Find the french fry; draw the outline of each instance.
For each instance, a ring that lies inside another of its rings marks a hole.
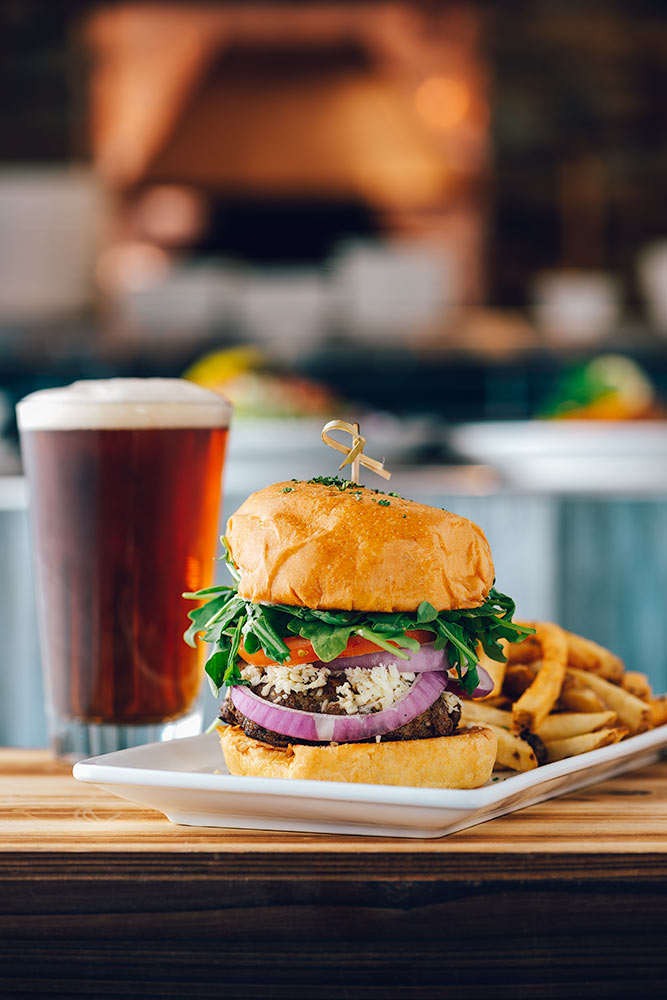
[[[651,725],[654,727],[667,724],[667,695],[663,695],[652,699],[650,703]]]
[[[623,662],[614,654],[597,643],[548,623],[530,623],[537,631],[521,643],[508,643],[506,647],[507,663],[501,696],[494,690],[487,703],[463,703],[462,718],[469,724],[483,724],[495,730],[498,740],[498,765],[523,769],[533,766],[532,756],[540,762],[558,760],[617,742],[630,735],[667,723],[667,695],[654,697],[647,676],[637,671],[626,671]]]
[[[651,708],[649,704],[641,700],[620,686],[613,684],[596,674],[574,668],[567,668],[567,675],[572,676],[582,684],[591,688],[616,714],[620,722],[627,727],[633,733],[638,733],[650,728],[651,724]]]
[[[505,711],[494,707],[487,704],[483,701],[471,701],[463,700],[461,703],[461,720],[464,725],[485,725],[489,724],[502,727],[508,730],[511,726],[512,716],[510,711]]]
[[[635,671],[626,671],[623,676],[621,682],[621,686],[642,701],[650,702],[653,697],[652,689],[647,677],[642,673]]]
[[[608,707],[597,694],[588,687],[583,686],[566,674],[557,705],[558,709],[565,712],[597,713],[605,711]]]
[[[512,710],[512,731],[518,734],[525,730],[535,731],[552,709],[559,697],[565,674],[567,655],[567,643],[565,633],[559,626],[549,623],[535,623],[536,633],[542,648],[542,664],[532,683],[514,704]]]
[[[538,764],[534,750],[529,744],[518,736],[501,727],[485,723],[486,727],[490,729],[497,735],[497,749],[496,766],[519,771],[527,771],[536,768]]]
[[[566,632],[568,665],[595,673],[615,683],[620,683],[625,669],[622,661],[613,653],[591,640],[570,632]],[[541,647],[537,636],[530,636],[520,643],[510,643],[507,648],[508,663],[530,663],[541,657]]]
[[[520,643],[507,643],[506,652],[508,663],[522,663],[526,664],[541,658],[542,654],[542,647],[536,635],[530,635]]]
[[[625,727],[615,727],[603,729],[593,732],[545,743],[547,754],[547,762],[551,762],[572,756],[615,743],[621,740],[629,733]]]
[[[504,695],[501,696],[484,700],[484,704],[493,707],[501,709],[501,710],[511,712],[512,700]]]
[[[523,693],[533,682],[535,678],[535,672],[533,668],[533,664],[508,664],[506,669],[503,687],[503,694],[507,695],[512,701],[518,699]]]
[[[491,698],[499,695],[502,689],[506,668],[506,661],[495,661],[485,653],[481,646],[478,644],[479,665],[484,668],[493,680],[493,690],[484,698]],[[500,639],[500,645],[504,648],[508,645],[507,640]]]
[[[592,640],[584,638],[573,633],[567,632],[568,658],[568,665],[585,671],[594,673],[617,684],[621,682],[625,668],[623,662],[614,654]]]
[[[612,710],[592,713],[578,712],[550,714],[537,728],[536,733],[545,744],[574,737],[593,732],[616,721],[616,715]]]

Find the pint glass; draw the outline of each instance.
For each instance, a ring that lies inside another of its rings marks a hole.
[[[51,741],[57,756],[74,759],[153,740],[197,733],[201,726],[202,654],[186,645],[182,638],[191,604],[180,595],[211,585],[216,548],[222,471],[231,406],[221,396],[179,379],[113,379],[75,383],[68,387],[36,392],[19,402],[17,409],[23,459],[30,490],[31,529],[42,661]]]

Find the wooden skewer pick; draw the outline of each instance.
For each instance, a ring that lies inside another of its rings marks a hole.
[[[354,483],[359,483],[360,469],[360,451],[358,451],[356,456],[351,463],[351,478]],[[353,425],[355,436],[353,440],[355,447],[361,441],[360,434],[360,426],[358,422],[354,422]]]
[[[346,456],[339,467],[340,471],[347,465],[351,465],[351,481],[359,483],[360,465],[387,479],[391,478],[391,473],[384,469],[384,464],[363,454],[363,449],[367,441],[360,433],[360,427],[357,422],[351,423],[340,420],[332,420],[325,425],[322,431],[322,438],[323,442]],[[330,435],[330,430],[341,430],[352,435],[352,446],[347,446]]]

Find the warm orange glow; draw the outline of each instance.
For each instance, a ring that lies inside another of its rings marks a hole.
[[[434,129],[448,129],[460,123],[466,115],[470,105],[470,94],[464,81],[451,77],[433,76],[426,79],[420,86],[415,95],[415,107],[418,114],[425,124]]]

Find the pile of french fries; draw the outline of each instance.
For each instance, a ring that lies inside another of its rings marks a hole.
[[[628,670],[617,656],[593,641],[571,633],[551,622],[524,623],[535,629],[535,633],[520,644],[505,643],[506,663],[497,663],[481,652],[480,663],[494,680],[493,691],[485,699],[462,701],[461,725],[485,725],[496,733],[498,740],[496,768],[523,771],[551,762],[609,745],[667,722],[667,696],[655,697],[645,674]]]

